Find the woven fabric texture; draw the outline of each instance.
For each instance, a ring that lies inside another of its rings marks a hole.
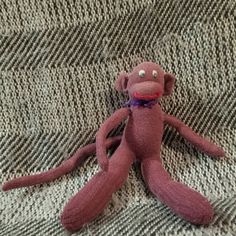
[[[194,226],[175,216],[150,193],[142,180],[138,163],[133,165],[126,183],[113,197],[111,202],[102,215],[74,235],[236,235],[236,64],[236,2],[232,0],[173,0],[113,0],[96,1],[52,0],[33,1],[25,0],[0,0],[0,183],[18,176],[31,174],[49,169],[58,165],[64,160],[74,153],[76,149],[94,141],[95,134],[101,123],[125,102],[126,98],[114,91],[114,82],[119,71],[129,70],[140,62],[148,60],[159,63],[165,70],[176,75],[177,80],[173,95],[161,101],[164,110],[181,119],[197,132],[219,144],[225,149],[226,159],[218,161],[199,152],[182,139],[174,130],[166,126],[162,149],[162,161],[172,177],[201,192],[211,201],[216,213],[214,220],[208,227]],[[51,183],[4,193],[0,190],[0,235],[68,235],[59,223],[59,216],[66,202],[99,170],[95,157],[91,156],[84,164],[75,171]],[[112,135],[120,134],[123,128],[122,124]]]

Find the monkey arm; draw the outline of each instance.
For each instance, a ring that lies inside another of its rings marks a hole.
[[[193,145],[200,150],[205,153],[212,156],[218,157],[222,157],[225,155],[224,150],[213,143],[205,139],[196,133],[189,127],[186,125],[181,121],[175,117],[167,114],[164,114],[164,122],[175,128],[181,135]]]
[[[105,142],[106,138],[110,131],[118,126],[124,119],[128,117],[129,113],[129,109],[127,108],[122,108],[118,110],[107,119],[101,126],[97,133],[96,138],[96,151],[98,162],[100,166],[103,170],[107,170],[108,168],[108,160],[106,151]]]

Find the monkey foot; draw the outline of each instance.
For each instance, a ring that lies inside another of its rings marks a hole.
[[[205,225],[210,223],[213,217],[214,213],[213,209],[208,200],[198,192],[190,188],[183,184],[174,181],[170,181],[170,182],[166,184],[164,189],[162,191],[164,192],[157,194],[160,196],[160,200],[170,207],[172,211],[184,219],[194,224],[201,225]]]
[[[198,192],[192,189],[181,183],[172,180],[170,176],[159,161],[155,160],[148,160],[148,159],[142,162],[142,172],[145,181],[149,187],[151,191],[155,194],[158,199],[165,204],[175,213],[184,219],[194,224],[201,224],[205,225],[209,223],[212,219],[214,214],[213,209],[208,200]]]
[[[101,213],[108,203],[112,196],[114,190],[113,185],[108,173],[104,172],[100,172],[93,177],[75,196],[71,198],[65,207],[61,215],[61,222],[66,229],[72,232],[76,231],[83,227],[87,223],[88,223],[97,217]]]

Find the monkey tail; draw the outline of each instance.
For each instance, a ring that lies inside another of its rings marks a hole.
[[[92,144],[88,144],[88,145],[77,150],[75,154],[70,158],[69,159],[64,161],[61,165],[48,171],[42,172],[43,173],[33,175],[25,176],[13,179],[5,183],[2,188],[4,192],[12,189],[30,186],[43,183],[47,183],[56,179],[72,171],[79,165],[83,162],[85,158],[92,154],[96,152],[96,145],[97,144],[93,143]],[[107,139],[105,144],[107,149],[112,146],[117,145],[119,144],[121,140],[121,136],[115,136],[117,137],[112,137]]]

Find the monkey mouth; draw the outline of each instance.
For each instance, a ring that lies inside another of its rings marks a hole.
[[[160,97],[160,93],[157,92],[151,95],[142,95],[137,92],[136,92],[133,94],[134,98],[141,99],[146,99],[144,100],[148,99],[147,100],[151,99],[155,99],[159,97]]]

